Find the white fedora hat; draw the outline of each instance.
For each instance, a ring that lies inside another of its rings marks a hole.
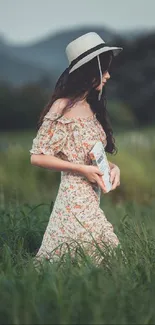
[[[115,57],[117,55],[124,49],[121,47],[108,46],[106,43],[97,33],[93,32],[89,32],[77,38],[68,44],[66,48],[66,53],[69,63],[69,73],[73,72],[75,70],[95,57],[104,52],[105,52],[112,50]]]

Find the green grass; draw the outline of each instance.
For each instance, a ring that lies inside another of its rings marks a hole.
[[[129,131],[118,133],[116,137],[116,143],[119,150],[116,156],[107,155],[109,160],[119,165],[121,172],[121,185],[116,190],[101,196],[101,207],[104,211],[107,218],[114,226],[115,231],[120,240],[121,244],[110,256],[108,250],[97,250],[98,258],[102,256],[103,262],[99,265],[79,247],[77,254],[73,260],[67,251],[64,259],[51,263],[45,261],[36,269],[33,258],[40,246],[49,218],[57,192],[60,181],[60,173],[35,167],[30,164],[29,151],[34,134],[28,133],[7,134],[3,133],[1,139],[1,147],[6,145],[0,153],[0,302],[0,323],[7,324],[155,324],[155,311],[154,307],[155,293],[155,220],[154,216],[155,208],[154,165],[155,151],[154,140],[154,129],[144,129],[146,130]]]
[[[0,151],[0,204],[4,206],[11,201],[22,203],[26,202],[38,204],[42,202],[48,203],[50,200],[54,200],[56,196],[60,181],[60,172],[45,169],[33,166],[30,163],[30,156],[29,151],[32,144],[32,140],[35,136],[34,132],[12,133],[3,132],[1,135],[0,147],[2,147],[2,151]],[[109,193],[108,195],[112,200],[116,202],[135,199],[139,203],[154,201],[155,192],[154,179],[155,141],[155,135],[154,128],[146,128],[148,129],[120,132],[115,135],[118,152],[116,156],[108,154],[108,159],[119,166],[121,173],[121,184],[116,190]],[[105,195],[102,199],[105,199]]]
[[[155,311],[154,307],[155,291],[155,224],[154,213],[155,204],[139,206],[136,202],[113,205],[108,202],[105,207],[109,220],[115,224],[115,231],[119,237],[124,254],[123,256],[119,247],[110,255],[105,251],[103,255],[105,260],[99,265],[79,250],[74,260],[66,253],[66,259],[53,263],[44,261],[40,267],[35,268],[32,261],[39,246],[52,208],[48,205],[32,206],[27,204],[16,207],[10,205],[8,209],[1,209],[0,214],[0,299],[0,318],[2,324],[155,324]]]

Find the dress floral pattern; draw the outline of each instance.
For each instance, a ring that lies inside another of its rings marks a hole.
[[[36,255],[36,259],[41,259],[44,257],[47,259],[54,258],[58,258],[68,249],[68,245],[73,248],[77,242],[91,255],[94,254],[94,239],[99,244],[104,242],[112,247],[116,247],[119,243],[119,240],[115,233],[112,225],[107,219],[104,212],[100,207],[101,188],[96,184],[91,182],[85,177],[79,173],[61,171],[61,180],[57,195],[41,245]],[[107,143],[106,139],[106,135],[102,127],[95,114],[93,116],[85,117],[66,118],[59,113],[49,111],[44,117],[43,122],[35,137],[29,154],[40,154],[51,155],[73,163],[91,165],[92,163],[88,153],[99,139],[105,147]]]

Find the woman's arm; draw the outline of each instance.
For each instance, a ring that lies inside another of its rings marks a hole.
[[[51,155],[37,154],[32,154],[30,159],[32,165],[37,166],[44,168],[51,169],[57,171],[68,171],[80,173],[81,173],[83,169],[84,168],[82,167],[86,165],[80,164],[77,163],[77,164],[66,161]],[[116,166],[116,165],[109,161],[108,161],[110,168],[111,169]]]
[[[51,155],[37,154],[32,154],[30,160],[31,160],[31,164],[37,166],[44,168],[51,169],[57,171],[68,171],[80,173],[82,172],[83,168],[84,165],[80,164],[77,163],[77,164],[66,161]]]

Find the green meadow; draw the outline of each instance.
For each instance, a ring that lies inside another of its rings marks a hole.
[[[1,186],[0,191],[0,201],[2,206],[13,200],[16,204],[27,202],[37,204],[44,201],[48,203],[49,201],[54,199],[60,182],[60,173],[58,172],[37,167],[30,164],[30,156],[29,151],[32,145],[32,140],[35,136],[35,132],[25,131],[21,132],[1,132],[0,141],[0,182]],[[116,201],[133,200],[140,203],[148,203],[152,201],[155,195],[155,190],[154,183],[155,179],[154,174],[155,146],[155,128],[148,128],[129,131],[123,131],[114,133],[118,153],[115,155],[108,154],[108,160],[114,162],[119,166],[121,173],[121,185],[116,190],[109,193],[108,198]],[[106,198],[107,201],[107,196],[105,194],[102,199]]]
[[[101,206],[108,220],[113,223],[115,231],[122,245],[109,254],[109,250],[100,249],[96,246],[98,256],[102,258],[102,262],[98,265],[79,246],[75,259],[71,258],[69,250],[62,259],[54,263],[44,262],[36,268],[33,263],[33,258],[39,247],[51,213],[59,185],[60,179],[60,173],[42,169],[31,165],[29,152],[35,132],[1,132],[0,143],[0,215],[1,219],[0,236],[0,323],[7,324],[155,324],[155,310],[154,306],[155,296],[155,190],[154,182],[155,140],[154,128],[117,132],[115,137],[118,150],[117,156],[108,155],[108,159],[119,166],[121,173],[121,185],[113,191],[107,194],[102,194],[101,201]]]

